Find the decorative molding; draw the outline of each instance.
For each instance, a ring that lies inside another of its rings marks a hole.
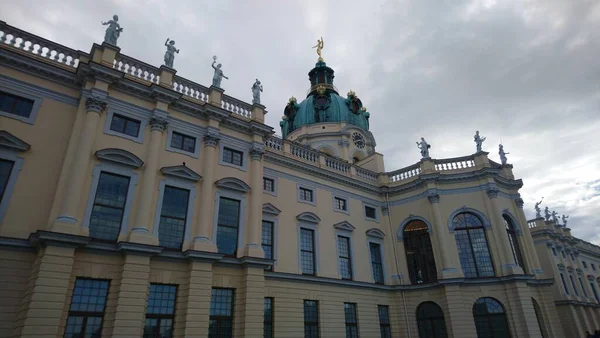
[[[369,237],[373,238],[384,239],[385,235],[382,231],[376,228],[372,228],[366,231],[366,236]]]
[[[88,97],[85,102],[87,112],[95,112],[101,114],[106,110],[107,104],[106,100],[96,97]]]
[[[428,199],[431,204],[438,203],[440,202],[440,195],[436,193],[429,193],[427,196]]]
[[[265,151],[261,149],[258,149],[254,148],[250,150],[249,153],[251,160],[262,160]]]
[[[262,212],[267,214],[274,215],[279,215],[281,212],[281,210],[280,210],[270,203],[264,203],[262,208]]]
[[[520,198],[515,199],[515,203],[518,208],[523,209],[524,205],[524,201],[523,199],[519,197]]]
[[[105,148],[107,149],[98,150],[95,154],[98,159],[124,165],[135,168],[140,168],[144,163],[141,159],[132,153],[122,149],[112,148]]]
[[[497,198],[499,193],[499,189],[495,188],[488,188],[486,192],[487,192],[488,196],[490,199]]]
[[[347,221],[343,221],[333,225],[334,228],[340,230],[353,232],[351,231],[355,230],[355,227],[348,222]]]
[[[382,215],[387,216],[389,215],[389,208],[387,206],[383,206],[381,207]]]
[[[182,165],[172,166],[166,167],[162,167],[160,170],[164,175],[191,181],[196,182],[200,180],[203,177],[197,173],[184,164]]]
[[[581,276],[583,275],[583,273],[582,269],[578,268],[576,269],[575,269],[578,275]]]
[[[422,221],[427,227],[428,228],[427,232],[431,235],[433,231],[433,227],[431,223],[425,218],[421,216],[410,214],[407,218],[403,220],[398,228],[397,232],[397,236],[396,236],[398,241],[403,241],[404,229],[409,222],[416,220]]]
[[[558,263],[557,266],[560,271],[564,271],[565,269],[565,268],[564,264],[560,263]]]
[[[154,116],[150,118],[148,123],[151,127],[152,131],[156,130],[161,132],[165,131],[169,123],[167,119],[160,117]]]
[[[22,152],[29,150],[31,146],[27,143],[5,130],[0,130],[0,147],[9,149],[13,151]]]
[[[572,266],[568,266],[567,269],[568,272],[570,273],[574,272],[574,268]]]
[[[225,178],[219,179],[219,180],[215,182],[216,186],[223,189],[227,189],[245,193],[251,190],[250,186],[243,181],[237,178],[233,177],[227,177]]]
[[[453,220],[455,216],[461,213],[471,213],[477,216],[481,221],[484,227],[484,228],[489,229],[492,227],[491,223],[485,214],[478,210],[473,208],[468,207],[465,205],[462,207],[457,209],[450,214],[447,225],[450,232],[454,232],[454,227]]]
[[[321,220],[317,215],[311,212],[304,212],[296,216],[297,221],[301,221],[311,223],[317,224],[322,221]]]

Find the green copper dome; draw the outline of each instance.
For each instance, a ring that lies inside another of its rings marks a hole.
[[[346,98],[341,97],[336,89],[333,85],[334,71],[326,65],[324,61],[319,61],[312,70],[308,73],[311,84],[311,88],[306,99],[298,104],[294,96],[290,99],[284,110],[284,116],[280,124],[284,138],[293,131],[305,125],[328,122],[342,122],[354,125],[368,131],[369,127],[369,115],[362,103],[355,93],[351,91],[348,93]]]

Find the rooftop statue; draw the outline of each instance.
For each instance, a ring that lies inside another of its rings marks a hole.
[[[504,151],[503,146],[501,143],[499,146],[499,155],[501,160],[501,164],[504,165],[508,164],[507,163],[507,159],[506,155],[511,153],[509,153]]]
[[[168,38],[166,39],[165,45],[167,48],[164,58],[165,65],[168,67],[173,68],[175,53],[179,53],[180,50],[176,49],[175,46],[175,41]]]
[[[540,204],[541,204],[543,200],[543,196],[542,198],[539,202],[535,203],[535,208],[534,206],[536,213],[536,218],[540,218],[542,217],[541,214]]]
[[[559,223],[559,221],[558,214],[556,212],[556,211],[553,210],[551,214],[552,220],[555,224],[556,225],[560,224]]]
[[[430,158],[429,153],[429,149],[431,146],[425,141],[423,137],[421,137],[421,141],[420,142],[416,142],[417,145],[420,150],[422,158],[424,159],[428,159]]]
[[[252,103],[255,104],[260,104],[260,94],[263,90],[263,87],[261,83],[257,78],[256,80],[251,89],[252,89],[253,97]]]
[[[566,229],[567,226],[567,220],[569,217],[569,215],[562,215],[562,219],[563,225]]]
[[[322,54],[322,50],[324,47],[324,42],[322,36],[320,40],[317,40],[317,45],[312,47],[312,48],[316,48],[316,51],[318,55],[319,56],[318,61],[322,62],[323,61]]]
[[[216,64],[217,56],[213,56],[213,61],[212,66],[214,70],[214,74],[213,78],[212,85],[216,87],[221,88],[221,84],[222,78],[229,79],[228,77],[224,75],[223,71],[221,69],[222,66],[220,62],[216,67],[215,64]]]
[[[551,214],[548,207],[545,207],[544,211],[545,215],[545,221],[550,221],[551,215]]]
[[[487,139],[484,137],[480,137],[479,132],[480,131],[476,131],[476,133],[474,136],[474,141],[476,144],[476,150],[477,152],[481,152],[482,150],[482,146],[483,142]]]
[[[102,25],[108,25],[108,26],[105,33],[104,42],[117,46],[117,41],[120,35],[120,33],[124,30],[120,26],[118,22],[118,16],[114,15],[112,20],[110,20],[107,22],[101,22]]]

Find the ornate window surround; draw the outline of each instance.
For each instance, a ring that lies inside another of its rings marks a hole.
[[[273,224],[273,231],[272,235],[273,245],[273,272],[277,264],[278,240],[277,241],[278,227],[278,216],[281,211],[270,203],[264,203],[262,209],[262,220],[270,222]]]
[[[197,134],[193,134],[186,130],[173,125],[169,124],[167,128],[167,136],[165,148],[166,151],[173,152],[188,156],[194,158],[198,159],[200,155],[200,149],[202,146],[202,140],[204,135]],[[186,136],[195,138],[195,145],[193,153],[176,148],[171,147],[172,138],[173,136],[173,132],[177,132]]]
[[[354,246],[353,231],[355,228],[353,225],[346,221],[342,221],[333,225],[335,232],[335,246],[336,250],[338,278],[342,279],[340,266],[339,261],[340,254],[339,251],[338,239],[340,236],[345,237],[349,239],[349,254],[350,260],[351,276],[350,280],[355,280],[357,271],[355,268],[355,263],[356,257],[354,253]]]
[[[240,211],[238,229],[238,240],[237,247],[238,253],[244,250],[245,228],[245,218],[247,206],[247,199],[246,194],[251,188],[244,182],[236,178],[230,177],[226,177],[215,182],[218,189],[215,195],[215,210],[213,220],[213,235],[212,241],[216,247],[217,243],[218,225],[218,220],[220,204],[220,198],[223,197],[240,201]],[[210,184],[209,182],[205,182],[205,184]]]
[[[103,132],[108,135],[115,136],[127,139],[141,144],[143,143],[145,130],[150,116],[143,116],[139,113],[133,113],[127,110],[119,109],[113,107],[109,104],[107,111],[106,119]],[[114,114],[120,115],[136,120],[140,122],[140,126],[138,135],[139,136],[135,137],[117,132],[110,129],[111,124]]]
[[[314,234],[314,263],[315,276],[318,276],[320,274],[319,253],[319,232],[318,225],[321,220],[317,215],[311,212],[304,212],[296,216],[297,222],[297,233],[298,249],[297,253],[298,257],[298,273],[302,276],[302,267],[301,260],[302,262],[301,247],[301,229],[313,230]]]
[[[18,90],[4,85],[0,85],[0,91],[1,91],[17,96],[34,101],[29,117],[20,116],[3,111],[0,110],[0,116],[2,116],[20,121],[29,124],[34,124],[43,100],[43,97],[33,95],[29,92]]]
[[[386,264],[385,247],[384,241],[385,235],[382,231],[376,228],[372,228],[366,231],[366,241],[369,263],[369,272],[370,270],[369,280],[371,283],[375,283],[373,276],[373,271],[372,260],[370,252],[370,243],[375,243],[380,245],[380,251],[382,263],[383,276],[384,280],[384,284],[388,284],[387,272],[388,272]]]
[[[431,236],[433,232],[433,227],[431,223],[425,218],[421,216],[410,214],[407,218],[403,220],[398,228],[396,235],[397,240],[399,241],[403,241],[403,232],[407,224],[412,221],[417,220],[423,221],[427,226],[428,228],[428,232]]]
[[[161,214],[165,189],[166,186],[170,186],[187,190],[189,191],[188,202],[183,242],[190,240],[190,231],[194,223],[194,212],[196,193],[196,187],[194,183],[173,177],[164,177],[159,184],[159,194],[156,205],[155,216],[153,224],[153,236],[158,238]]]

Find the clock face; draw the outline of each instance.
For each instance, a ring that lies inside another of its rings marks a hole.
[[[362,149],[363,148],[364,148],[366,143],[364,138],[360,133],[356,132],[354,132],[351,137],[352,137],[352,140],[356,146],[357,147]]]

